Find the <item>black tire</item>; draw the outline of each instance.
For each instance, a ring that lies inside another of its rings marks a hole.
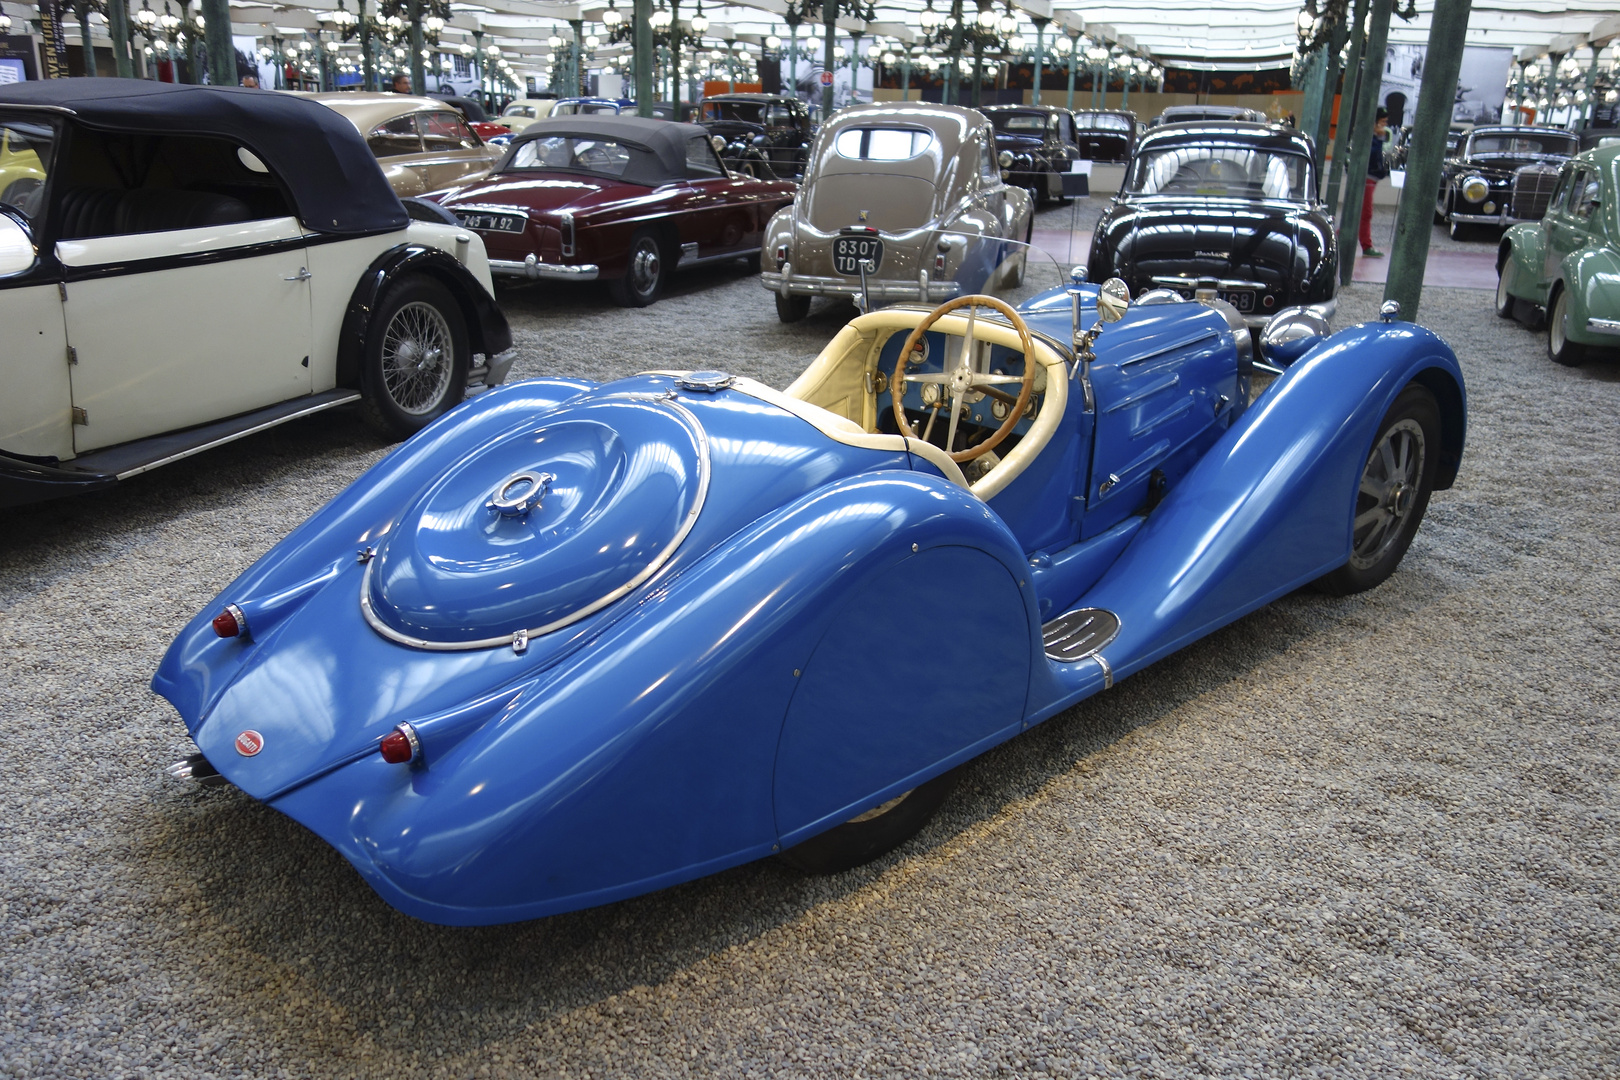
[[[1548,308],[1547,324],[1548,336],[1547,350],[1550,359],[1563,366],[1578,367],[1589,357],[1587,347],[1569,340],[1567,334],[1569,316],[1568,305],[1568,289],[1555,286],[1555,291]]]
[[[1008,277],[1006,284],[1008,288],[1016,288],[1022,285],[1027,274],[1027,264],[1029,252],[1029,247],[1020,248],[1018,257],[1019,261],[1016,274]],[[1026,225],[1026,234],[1022,241],[1028,246],[1032,239],[1034,213],[1032,212]]]
[[[745,262],[748,273],[754,275],[760,274],[762,270],[761,257],[761,253],[757,251],[745,257]]]
[[[1496,313],[1501,319],[1513,319],[1517,302],[1509,291],[1510,275],[1514,267],[1510,248],[1504,254],[1499,271],[1499,276],[1494,305]]]
[[[1441,447],[1441,420],[1438,406],[1430,390],[1414,382],[1402,390],[1380,423],[1358,486],[1355,503],[1351,558],[1344,565],[1317,580],[1316,587],[1329,595],[1344,596],[1377,587],[1396,570],[1419,526],[1432,493]],[[1362,490],[1370,484],[1384,489],[1376,495]]]
[[[431,278],[412,275],[393,284],[385,291],[363,345],[361,378],[362,416],[367,424],[388,438],[401,439],[410,436],[460,402],[464,394],[470,365],[469,340],[461,307],[445,287]]]
[[[631,240],[627,268],[624,276],[608,282],[609,293],[615,302],[624,307],[645,307],[656,301],[663,291],[669,272],[669,265],[665,250],[656,233],[649,229],[638,230]]]
[[[929,821],[959,781],[962,770],[958,767],[922,784],[891,801],[781,852],[779,859],[808,874],[833,874],[858,866],[892,850],[911,838]]]
[[[1456,220],[1454,216],[1448,219],[1448,231],[1451,239],[1462,243],[1472,231],[1470,225]]]
[[[811,298],[807,295],[791,295],[784,297],[779,292],[775,296],[776,309],[779,319],[782,323],[789,324],[801,321],[808,315],[811,304]]]
[[[1448,224],[1451,211],[1449,193],[1443,190],[1437,200],[1434,216],[1434,225],[1444,225]]]

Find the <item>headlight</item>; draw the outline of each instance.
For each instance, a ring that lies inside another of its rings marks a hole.
[[[1489,192],[1489,183],[1482,177],[1474,175],[1466,178],[1461,185],[1462,194],[1470,202],[1481,202]]]
[[[1013,155],[1008,151],[1002,150],[997,157],[997,161],[1001,168],[1006,169],[1010,168],[1014,161]]]

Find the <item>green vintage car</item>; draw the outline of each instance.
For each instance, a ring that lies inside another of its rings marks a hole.
[[[1615,356],[1620,350],[1620,182],[1620,146],[1608,146],[1582,152],[1562,166],[1557,186],[1543,220],[1509,228],[1501,240],[1497,262],[1499,277],[1495,308],[1501,317],[1534,319],[1546,313],[1549,356],[1558,363],[1574,366],[1595,355]]]

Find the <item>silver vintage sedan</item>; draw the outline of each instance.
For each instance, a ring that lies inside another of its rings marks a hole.
[[[1034,213],[1028,192],[1004,182],[990,122],[978,111],[940,104],[896,102],[857,106],[840,112],[819,130],[796,203],[778,212],[767,227],[762,255],[764,288],[774,293],[779,319],[790,323],[806,317],[813,296],[839,296],[874,305],[902,301],[936,302],[1021,282]]]

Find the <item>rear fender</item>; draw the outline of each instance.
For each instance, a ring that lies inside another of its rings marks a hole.
[[[1326,339],[1287,370],[1162,501],[1102,580],[1082,598],[1081,605],[1107,609],[1121,617],[1120,635],[1104,652],[1115,675],[1126,675],[1343,564],[1349,556],[1356,490],[1380,420],[1404,387],[1415,381],[1434,390],[1442,412],[1441,481],[1449,485],[1461,456],[1465,411],[1464,384],[1454,354],[1435,334],[1413,324],[1361,324]]]
[[[458,303],[468,332],[471,350],[491,358],[512,347],[510,328],[496,301],[471,272],[452,255],[432,246],[412,243],[399,245],[383,253],[366,269],[352,295],[342,323],[336,373],[338,386],[358,387],[365,343],[372,329],[376,309],[390,284],[415,273],[430,277],[446,287]]]
[[[419,918],[441,923],[480,924],[527,918],[598,904],[683,881],[768,854],[782,843],[772,797],[783,722],[822,641],[859,594],[914,559],[943,551],[1007,582],[998,598],[960,594],[947,588],[901,597],[910,627],[929,630],[990,598],[1022,617],[997,621],[1026,659],[1038,634],[1032,590],[1018,584],[1022,558],[1010,533],[984,505],[941,479],[889,471],[850,477],[802,497],[724,542],[489,719],[421,768],[387,765],[374,753],[289,792],[273,803],[339,848],[391,904]],[[868,651],[862,670],[843,674],[864,688],[925,677],[950,679],[953,672],[898,669]],[[866,761],[872,791],[955,762]],[[808,769],[832,769],[839,763],[811,748],[799,756]],[[934,725],[939,717],[914,713],[880,717],[897,725]],[[1008,705],[1014,733],[1027,685],[1021,683]]]
[[[1592,246],[1575,252],[1565,258],[1563,268],[1563,280],[1570,293],[1568,337],[1571,341],[1600,348],[1613,349],[1620,345],[1620,339],[1613,335],[1592,333],[1585,327],[1590,317],[1613,319],[1620,318],[1620,259],[1610,248]]]

